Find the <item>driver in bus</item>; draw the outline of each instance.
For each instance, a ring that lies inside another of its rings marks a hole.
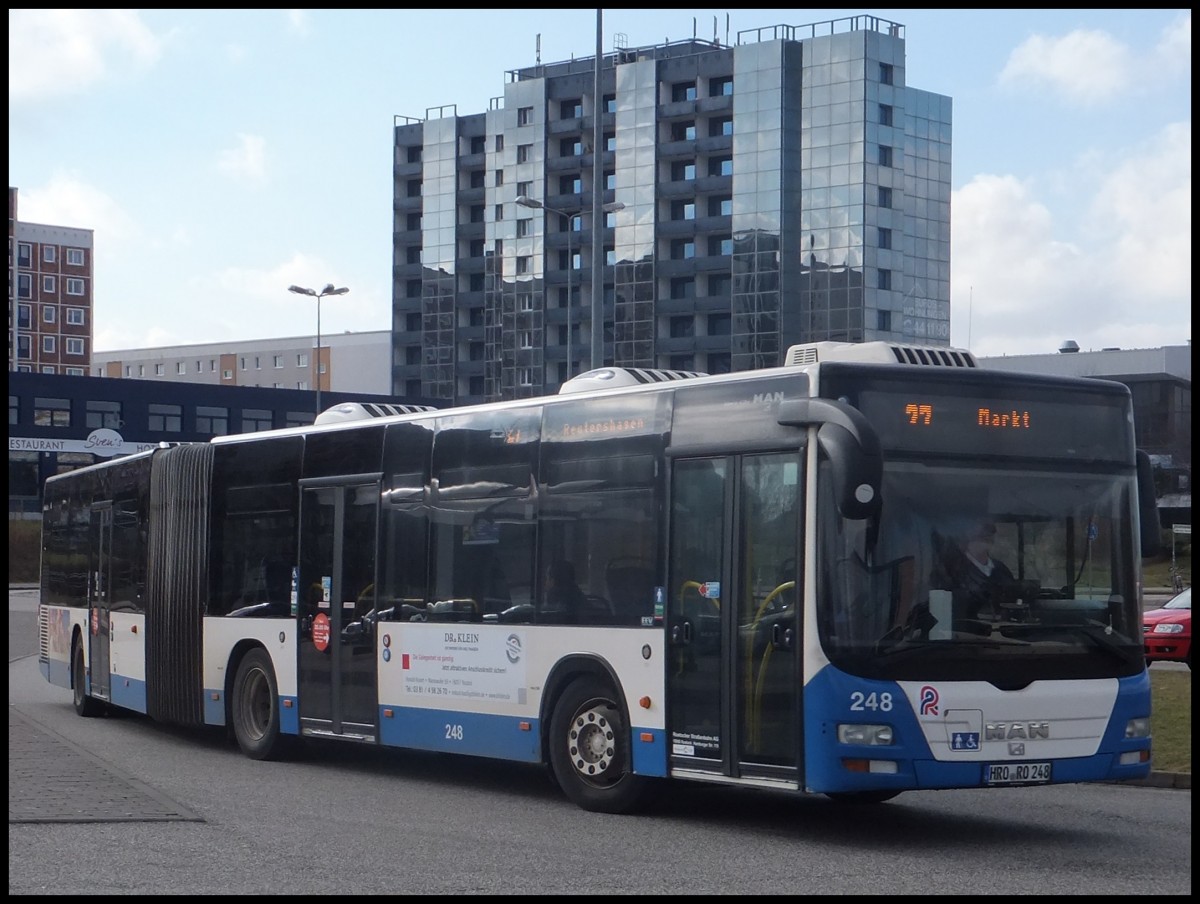
[[[995,619],[1001,615],[1001,607],[1014,601],[1017,595],[1017,582],[1008,566],[992,556],[997,530],[994,522],[986,521],[975,524],[964,537],[958,559],[948,568],[954,597],[954,610],[957,617],[972,619]]]

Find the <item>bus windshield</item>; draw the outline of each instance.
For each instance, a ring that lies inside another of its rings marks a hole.
[[[977,468],[967,463],[892,461],[884,469],[879,523],[839,519],[831,495],[821,495],[818,620],[822,645],[833,664],[861,676],[897,679],[983,680],[1018,687],[1037,679],[1131,675],[1143,668],[1134,538],[1130,536],[1133,477],[1060,470]]]

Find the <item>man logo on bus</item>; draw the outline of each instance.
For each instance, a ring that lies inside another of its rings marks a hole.
[[[921,688],[920,695],[920,715],[924,716],[928,715],[937,716],[938,714],[939,695],[935,687],[927,685]]]

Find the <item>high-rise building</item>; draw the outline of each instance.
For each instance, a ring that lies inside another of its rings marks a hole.
[[[392,393],[466,402],[539,395],[594,364],[714,372],[777,366],[791,344],[823,340],[949,343],[951,99],[906,85],[904,25],[866,15],[802,26],[775,26],[739,32],[734,42],[693,38],[631,49],[618,34],[611,53],[512,70],[487,112],[459,116],[455,106],[432,108],[423,119],[395,117]],[[603,304],[602,342],[592,335],[592,294]]]
[[[9,333],[8,370],[54,374],[86,375],[90,366],[93,340],[92,294],[93,272],[93,230],[21,222],[18,216],[18,189],[9,186]]]

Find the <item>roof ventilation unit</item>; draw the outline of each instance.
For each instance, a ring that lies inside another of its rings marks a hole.
[[[828,361],[899,363],[923,366],[965,367],[973,368],[977,365],[972,353],[967,350],[943,346],[899,344],[882,341],[873,341],[858,343],[824,341],[791,346],[785,357],[785,366],[805,366]]]
[[[317,425],[417,413],[437,410],[433,406],[366,402],[347,402],[332,406],[319,414],[313,423]]]
[[[566,382],[559,388],[559,394],[564,394],[656,383],[661,383],[707,376],[701,372],[639,368],[605,367],[584,372]]]

